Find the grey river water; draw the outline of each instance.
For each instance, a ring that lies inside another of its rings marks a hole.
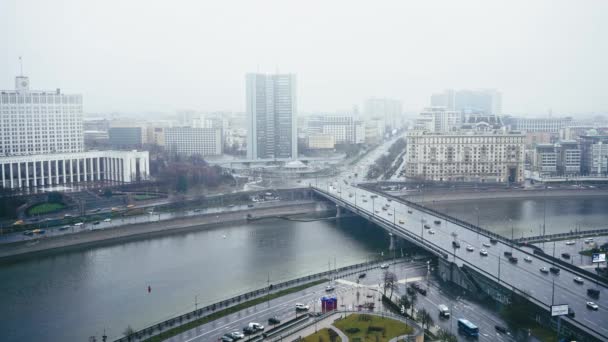
[[[104,328],[112,338],[120,336],[128,324],[137,329],[193,308],[195,295],[202,305],[266,285],[268,273],[273,283],[328,269],[328,261],[336,259],[337,267],[364,261],[388,245],[388,239],[382,231],[361,219],[349,218],[338,223],[330,221],[296,222],[279,220],[258,222],[170,235],[72,251],[0,265],[0,341],[87,341],[89,335],[100,335]],[[569,231],[578,225],[583,229],[605,226],[608,216],[608,197],[534,200],[520,200],[514,199],[439,203],[435,207],[476,224],[478,211],[481,225],[510,237],[512,222],[516,236],[537,234],[542,223],[545,204],[547,233]],[[146,292],[149,284],[153,292]]]

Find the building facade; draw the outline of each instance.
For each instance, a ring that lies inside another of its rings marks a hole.
[[[423,110],[415,124],[415,129],[431,132],[447,132],[454,131],[460,128],[463,123],[463,114],[459,111],[448,110],[444,107],[428,107]]]
[[[121,148],[126,149],[137,148],[141,148],[146,141],[147,135],[146,128],[139,126],[135,126],[133,127],[110,127],[108,130],[109,144],[114,148]]]
[[[401,129],[403,122],[403,110],[401,101],[388,98],[370,98],[365,101],[364,106],[364,114],[367,119],[377,120],[382,122],[381,127],[382,130],[381,135],[388,133],[395,129]]]
[[[502,118],[506,125],[509,125],[511,129],[526,132],[547,132],[557,134],[563,128],[573,124],[573,120],[571,117],[553,118],[550,117],[546,118],[533,118],[515,117],[507,116]]]
[[[318,134],[330,135],[334,137],[335,144],[356,144],[364,141],[364,133],[362,133],[362,121],[356,120],[351,116],[343,115],[315,115],[307,118],[306,131],[307,135]]]
[[[29,78],[19,75],[16,79],[16,90],[0,91],[0,174],[2,187],[14,189],[94,181],[106,181],[129,182],[149,179],[149,159],[148,152],[124,151],[100,151],[84,152],[82,95],[64,95],[59,90],[52,92],[29,90]]]
[[[261,159],[297,159],[296,85],[296,77],[292,74],[276,74],[272,75],[260,74],[247,74],[246,79],[246,87],[247,97],[246,102],[248,135],[247,144],[247,157],[252,160]]]
[[[464,181],[510,183],[519,183],[524,181],[524,135],[519,133],[489,132],[473,132],[435,133],[419,131],[407,133],[406,166],[406,178],[436,181]]]
[[[311,134],[307,136],[307,147],[310,149],[334,149],[336,143],[334,135],[319,133],[314,133],[316,134]]]
[[[579,137],[581,154],[581,173],[585,176],[593,176],[608,175],[608,135],[586,135]]]
[[[460,90],[448,89],[443,92],[432,94],[430,101],[432,106],[436,106],[445,107],[447,110],[458,111],[465,113],[472,112],[480,112],[485,114],[502,115],[502,94],[495,89],[466,90]]]
[[[180,155],[191,156],[195,155],[204,156],[208,156],[221,155],[223,151],[223,147],[222,130],[214,128],[177,127],[176,127],[164,128],[165,147],[169,151]]]

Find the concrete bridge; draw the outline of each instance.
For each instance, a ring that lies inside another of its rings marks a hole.
[[[567,304],[575,313],[575,317],[563,316],[556,321],[562,328],[586,333],[589,340],[608,341],[608,328],[605,324],[605,318],[608,311],[608,289],[605,282],[601,281],[598,276],[586,270],[582,270],[547,255],[537,250],[521,247],[508,239],[466,222],[406,200],[362,187],[353,186],[344,181],[331,183],[319,183],[311,187],[317,195],[333,202],[338,206],[354,213],[386,229],[389,233],[403,238],[414,244],[426,249],[438,257],[440,275],[446,280],[453,281],[475,292],[482,292],[503,303],[508,303],[512,292],[520,295],[542,308],[549,311],[552,304]],[[561,272],[557,275],[539,272],[541,267],[559,266]],[[588,287],[601,291],[598,299],[592,299],[587,296]],[[599,307],[598,311],[587,309],[586,301],[594,301]],[[574,278],[583,278],[583,284],[575,283]],[[511,253],[517,260],[509,259],[505,253]]]
[[[574,238],[574,239],[579,238],[595,237],[596,236],[608,235],[608,227],[603,229],[598,229],[579,231],[575,231],[563,233],[552,234],[536,236],[531,236],[520,238],[513,239],[515,242],[522,243],[536,243],[545,241],[549,241],[569,239]]]

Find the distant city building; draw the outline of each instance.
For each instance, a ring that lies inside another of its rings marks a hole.
[[[221,155],[223,150],[222,130],[214,128],[175,127],[164,129],[165,148],[169,151],[180,155],[191,156],[195,155],[206,156]]]
[[[534,158],[532,171],[536,172],[537,176],[544,177],[558,176],[579,175],[581,172],[581,151],[577,141],[561,141],[554,144],[536,144],[534,148]]]
[[[560,140],[577,140],[581,136],[588,135],[587,133],[593,129],[595,135],[608,135],[608,127],[604,125],[599,126],[591,125],[570,125],[560,129],[559,136]]]
[[[382,123],[381,124],[382,131],[380,135],[383,135],[390,132],[395,129],[400,129],[403,125],[403,110],[401,101],[387,98],[370,98],[365,101],[364,106],[364,113],[366,120],[369,119],[375,120]]]
[[[276,74],[272,75],[260,74],[247,74],[246,81],[247,102],[246,100],[248,137],[247,142],[247,159],[293,159],[297,158],[296,86],[296,77],[292,74]]]
[[[374,120],[376,119],[369,119],[364,121],[365,143],[368,144],[377,144],[383,140],[385,127],[384,125],[384,121],[380,119]]]
[[[152,126],[148,126],[146,129],[147,138],[146,139],[147,143],[159,146],[165,146],[165,130],[167,127]]]
[[[540,132],[559,133],[561,129],[574,123],[572,117],[552,118],[551,117],[545,118],[530,118],[518,117],[504,116],[503,119],[504,123],[509,126],[511,130],[516,130],[524,132]]]
[[[538,144],[535,146],[534,163],[534,171],[538,172],[541,175],[557,175],[557,166],[558,152],[553,144]]]
[[[108,135],[110,144],[113,148],[126,149],[140,148],[146,143],[147,133],[146,128],[140,126],[130,127],[113,127],[108,128]]]
[[[149,175],[149,159],[148,152],[96,151],[84,152],[82,95],[65,95],[58,91],[35,91],[29,89],[29,78],[20,75],[16,79],[16,90],[0,91],[0,184],[5,188],[25,188],[95,181],[133,182],[148,179]]]
[[[525,133],[526,137],[526,146],[532,148],[540,144],[551,144],[552,142],[553,136],[551,133],[547,132],[527,132]]]
[[[579,137],[581,153],[581,173],[586,176],[591,176],[604,175],[608,174],[608,135],[590,135],[597,132],[589,132],[592,134]]]
[[[84,133],[84,137],[85,145],[88,146],[104,145],[108,144],[109,140],[108,132],[106,131],[99,131],[85,130]]]
[[[363,122],[359,120],[355,120],[352,116],[342,115],[316,115],[307,117],[306,124],[306,135],[319,134],[329,135],[334,136],[335,144],[356,144],[364,141],[364,136],[363,126]]]
[[[506,133],[501,131],[489,132],[474,132],[432,133],[421,131],[414,131],[407,134],[406,165],[406,177],[416,179],[446,182],[451,181],[463,181],[513,183],[524,182],[524,135],[517,133]]]
[[[415,124],[415,130],[424,130],[430,132],[448,132],[458,130],[463,123],[463,112],[448,110],[444,107],[428,107],[423,110]]]
[[[486,114],[502,115],[502,94],[494,89],[468,90],[458,90],[448,89],[441,93],[432,94],[430,101],[432,107],[444,107],[448,110],[455,111],[460,111],[464,113],[475,112],[480,112]]]
[[[334,135],[328,134],[318,133],[314,133],[307,136],[307,147],[310,149],[334,149],[336,143]]]
[[[581,150],[578,142],[570,140],[563,140],[556,144],[558,152],[558,174],[563,175],[579,175],[581,172]]]

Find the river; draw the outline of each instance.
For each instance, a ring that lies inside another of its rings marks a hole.
[[[196,295],[200,306],[266,285],[268,276],[273,283],[328,269],[328,260],[333,264],[334,256],[338,267],[364,261],[388,245],[388,238],[381,230],[361,219],[346,218],[338,222],[329,221],[299,222],[279,220],[266,220],[90,248],[23,260],[9,264],[0,264],[0,340],[7,342],[20,341],[87,341],[89,335],[101,336],[104,327],[110,337],[118,337],[129,324],[136,329],[193,309]],[[608,196],[587,198],[557,198],[524,200],[510,199],[435,203],[433,207],[474,223],[478,213],[481,226],[510,237],[512,224],[515,236],[539,234],[545,211],[547,233],[570,231],[578,226],[582,229],[604,227],[608,218]],[[149,284],[152,292],[146,292]]]

